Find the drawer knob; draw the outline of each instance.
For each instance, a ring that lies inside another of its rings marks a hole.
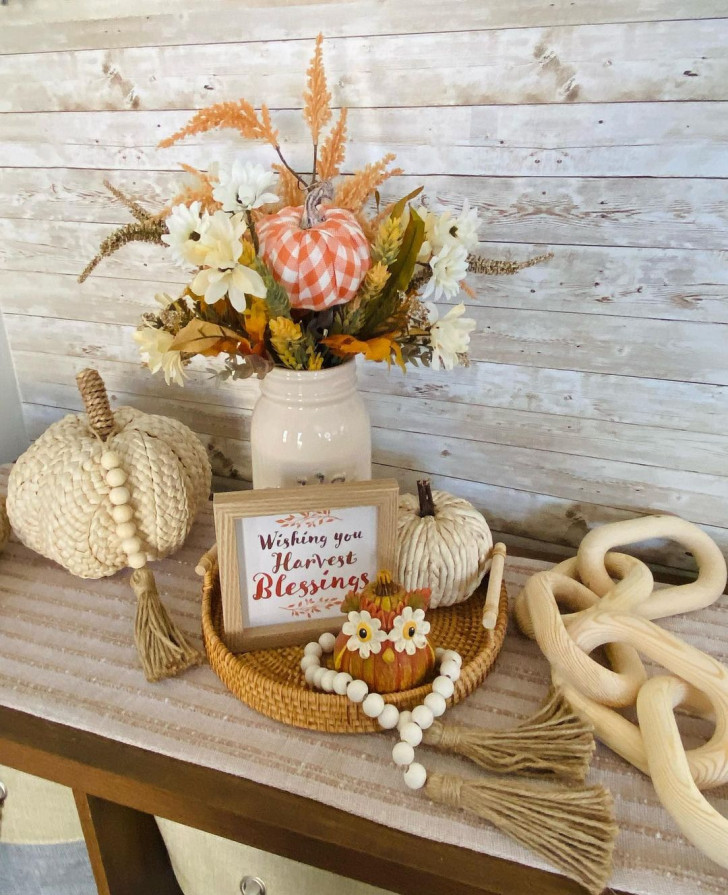
[[[0,807],[6,799],[8,794],[8,790],[4,783],[0,779]]]
[[[240,887],[241,895],[266,895],[266,887],[264,882],[259,878],[250,876],[246,876],[241,880]]]

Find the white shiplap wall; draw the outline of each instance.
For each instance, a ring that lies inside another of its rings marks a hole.
[[[723,546],[728,545],[728,274],[725,249],[728,218],[728,6],[725,0],[498,0],[444,4],[439,0],[320,2],[117,0],[12,0],[0,10],[0,299],[31,436],[78,403],[73,374],[92,361],[118,400],[181,418],[204,435],[219,474],[249,475],[248,422],[257,386],[246,382],[215,388],[201,371],[183,391],[171,390],[141,369],[130,333],[155,292],[181,280],[156,247],[130,247],[104,263],[83,287],[74,280],[103,237],[127,215],[105,195],[104,177],[153,205],[168,197],[178,160],[203,167],[242,148],[231,133],[206,135],[161,152],[155,145],[202,105],[241,96],[271,105],[293,162],[305,167],[310,153],[298,110],[305,68],[318,30],[326,34],[325,57],[335,104],[350,106],[349,169],[393,149],[409,176],[387,186],[390,195],[423,183],[431,199],[456,207],[464,195],[481,208],[483,254],[518,259],[550,246],[554,261],[511,278],[471,278],[478,297],[468,310],[478,321],[471,368],[446,375],[364,366],[359,377],[373,417],[376,473],[396,475],[407,488],[424,472],[439,486],[471,498],[514,544],[574,546],[592,525],[652,509],[678,513],[703,525]],[[648,554],[676,567],[690,565],[680,548],[658,545]],[[269,161],[267,148],[252,146],[251,158]]]

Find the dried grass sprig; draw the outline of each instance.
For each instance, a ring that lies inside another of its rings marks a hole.
[[[128,243],[135,241],[139,241],[164,245],[161,236],[168,231],[163,221],[150,218],[143,222],[136,222],[130,223],[112,232],[101,244],[99,250],[80,275],[78,281],[82,284],[103,258],[109,256]]]
[[[107,179],[102,182],[109,192],[128,209],[137,221],[144,222],[152,219],[153,215],[146,211],[141,205],[112,184]]]
[[[338,175],[345,156],[347,133],[347,118],[348,112],[347,108],[342,108],[336,123],[321,146],[317,168],[317,173],[320,180],[328,180]]]
[[[317,37],[314,53],[307,71],[307,88],[303,93],[304,103],[303,116],[309,127],[314,145],[315,151],[322,130],[330,120],[332,115],[330,104],[331,94],[328,90],[322,52],[323,36],[320,32]]]
[[[187,173],[195,177],[199,181],[199,186],[186,185],[173,199],[169,205],[165,207],[163,217],[166,217],[174,206],[181,203],[189,206],[192,202],[199,201],[203,209],[209,212],[213,212],[222,206],[213,196],[214,185],[208,173],[199,170],[187,164],[181,164],[180,167]]]
[[[387,267],[391,266],[396,259],[402,244],[404,233],[400,217],[387,217],[381,222],[372,246],[371,254],[374,260],[383,262]]]
[[[478,255],[470,254],[467,259],[468,265],[468,270],[473,273],[488,275],[512,275],[524,269],[531,267],[549,260],[553,257],[553,253],[545,253],[522,262],[500,260],[484,258]]]
[[[347,209],[353,212],[359,212],[372,193],[384,182],[392,176],[404,174],[403,170],[399,168],[387,169],[396,156],[391,152],[378,161],[367,165],[345,181],[338,188],[334,203],[337,207]]]

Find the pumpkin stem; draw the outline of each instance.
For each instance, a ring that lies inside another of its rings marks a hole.
[[[325,219],[318,207],[324,201],[333,199],[334,195],[334,191],[332,183],[328,180],[324,180],[310,188],[305,201],[303,214],[300,225],[302,229],[309,229],[311,226],[322,223]]]
[[[77,383],[88,418],[90,429],[104,442],[114,429],[115,423],[104,383],[98,371],[87,367],[76,376]]]
[[[434,501],[432,493],[430,481],[426,479],[417,481],[418,494],[419,498],[419,513],[420,517],[435,516],[435,512]]]
[[[373,590],[374,594],[379,597],[393,596],[398,592],[400,588],[398,584],[394,582],[389,571],[380,571],[377,575],[376,581]]]

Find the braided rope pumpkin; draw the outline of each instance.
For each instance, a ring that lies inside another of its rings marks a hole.
[[[15,463],[8,480],[7,515],[16,535],[28,547],[82,578],[99,578],[111,575],[128,566],[135,570],[131,582],[138,599],[135,633],[139,654],[147,677],[153,681],[201,661],[201,656],[186,641],[167,616],[146,563],[165,557],[181,547],[202,504],[209,498],[211,471],[205,448],[190,429],[178,421],[123,406],[112,413],[103,382],[96,370],[84,370],[76,377],[88,416],[69,415],[49,427]]]

